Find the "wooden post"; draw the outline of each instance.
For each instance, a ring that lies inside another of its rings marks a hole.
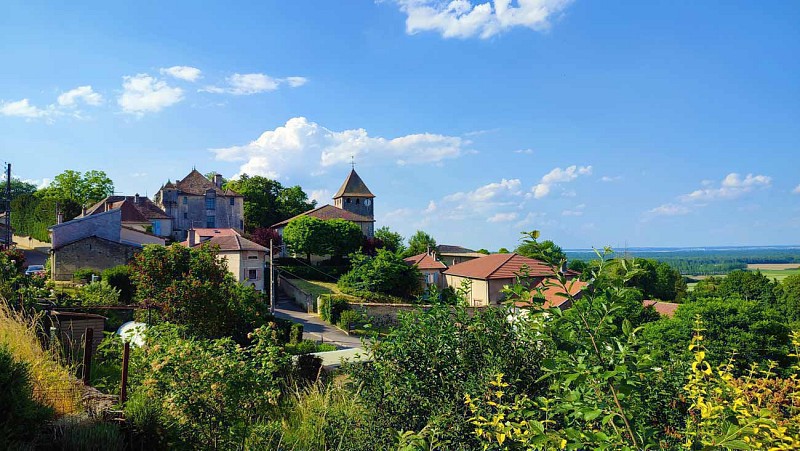
[[[84,337],[83,373],[83,383],[88,386],[90,382],[91,366],[92,355],[93,347],[93,328],[87,328]]]
[[[120,400],[120,404],[124,405],[127,399],[127,384],[129,361],[130,343],[126,341],[124,345],[121,381]]]

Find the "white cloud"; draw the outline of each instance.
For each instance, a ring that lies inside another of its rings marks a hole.
[[[571,209],[567,209],[562,211],[562,216],[582,216],[584,212],[583,209],[584,209],[586,205],[584,204],[580,204]]]
[[[550,26],[550,18],[564,9],[570,4],[571,0],[502,0],[488,0],[484,3],[473,4],[470,0],[443,1],[439,0],[396,0],[401,10],[407,15],[406,24],[406,33],[411,34],[427,31],[437,31],[445,38],[468,38],[476,36],[485,39],[515,27],[526,27],[536,31],[546,31]]]
[[[325,189],[317,189],[311,191],[309,195],[309,199],[316,201],[318,206],[323,206],[321,205],[329,204],[332,198],[332,194],[329,190]]]
[[[29,100],[26,98],[21,100],[13,102],[4,102],[0,103],[0,114],[7,116],[20,117],[31,119],[45,117],[55,113],[51,106],[46,109],[42,109],[30,104]]]
[[[208,86],[200,90],[201,92],[220,93],[224,93],[236,95],[250,95],[277,90],[282,84],[286,84],[291,88],[299,87],[307,83],[307,78],[296,76],[281,79],[272,77],[265,74],[259,73],[242,74],[236,73],[226,79],[227,86]]]
[[[620,176],[605,176],[601,177],[600,181],[605,182],[613,182],[621,180],[622,177]]]
[[[662,216],[672,216],[683,215],[687,214],[691,211],[688,206],[683,205],[675,204],[669,203],[671,204],[664,204],[658,207],[652,209],[648,211],[651,215]]]
[[[355,129],[332,131],[303,117],[288,119],[285,125],[266,131],[257,139],[245,145],[225,148],[211,149],[219,161],[244,161],[239,170],[246,174],[270,176],[274,178],[295,172],[310,172],[310,163],[315,163],[321,168],[349,162],[352,155],[359,161],[366,159],[377,160],[392,159],[398,164],[422,164],[435,163],[462,155],[464,148],[469,142],[457,137],[427,133],[407,135],[391,139],[369,136],[365,129]]]
[[[696,202],[711,201],[723,199],[735,199],[759,187],[767,187],[771,185],[771,177],[763,175],[757,175],[747,174],[744,179],[738,173],[729,173],[722,181],[718,188],[714,188],[711,184],[707,184],[708,187],[696,190],[679,198],[684,202]]]
[[[174,78],[180,79],[185,81],[194,82],[202,77],[202,71],[198,68],[187,66],[173,66],[168,68],[161,68],[160,71],[161,74],[168,75]]]
[[[532,188],[532,192],[537,199],[545,197],[550,193],[553,186],[558,184],[571,182],[581,175],[590,175],[592,172],[592,166],[581,166],[573,165],[563,169],[557,167],[542,177],[539,183]]]
[[[515,212],[511,212],[507,213],[497,213],[487,219],[487,222],[493,223],[508,222],[516,220],[518,218],[518,214]]]
[[[98,93],[94,91],[91,85],[77,87],[58,96],[57,102],[60,106],[67,107],[76,107],[79,101],[80,101],[88,105],[95,106],[101,105],[103,101],[103,97]]]
[[[157,112],[165,108],[180,102],[183,98],[183,89],[176,87],[171,87],[165,82],[145,74],[138,74],[134,76],[127,76],[123,77],[123,93],[118,99],[118,103],[122,108],[124,112],[141,115],[147,112]]]
[[[514,153],[522,154],[526,154],[529,155],[534,153],[533,149],[527,148],[529,149],[519,149],[514,151]]]
[[[131,177],[135,177],[139,178],[140,177],[145,177],[149,174],[146,172],[136,172],[134,173],[130,173]]]
[[[430,200],[429,204],[423,212],[423,213],[428,214],[435,212],[437,210],[437,206],[435,202],[432,200]]]
[[[515,195],[521,194],[521,181],[518,179],[502,179],[500,182],[492,183],[482,186],[473,191],[467,192],[458,192],[444,197],[445,201],[453,201],[468,200],[476,203],[489,201],[504,193]]]
[[[800,184],[796,187],[795,187],[793,191],[791,192],[795,194],[800,194]]]

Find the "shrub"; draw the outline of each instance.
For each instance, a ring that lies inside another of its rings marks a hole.
[[[52,410],[45,407],[34,401],[29,367],[26,363],[15,361],[11,351],[4,345],[0,344],[0,407],[0,449],[16,448],[20,442],[30,440],[40,424],[52,415]]]
[[[303,341],[303,325],[299,323],[291,323],[289,338],[288,342],[294,344],[298,343]]]
[[[115,267],[109,268],[103,271],[101,275],[102,280],[120,291],[120,301],[124,304],[128,304],[133,300],[135,293],[135,288],[131,279],[130,268],[126,265],[120,265]]]
[[[287,353],[294,355],[300,355],[319,352],[335,351],[338,348],[336,346],[328,343],[317,343],[311,340],[303,340],[294,344],[287,344],[284,348]]]
[[[97,269],[88,267],[83,267],[85,268],[80,268],[76,270],[73,274],[73,279],[80,282],[84,283],[88,283],[92,280],[92,275],[101,276],[102,273],[103,272]]]
[[[358,312],[354,310],[346,310],[341,312],[340,317],[336,324],[341,330],[349,331],[362,321],[362,315]]]
[[[120,296],[120,290],[112,286],[104,280],[91,283],[82,286],[78,294],[83,306],[114,306],[119,304]]]
[[[51,443],[52,449],[58,449],[66,451],[112,451],[117,450],[121,451],[125,449],[124,437],[120,428],[117,424],[98,422],[73,422],[59,425],[56,431],[54,443]]]
[[[131,440],[137,449],[163,449],[167,448],[168,434],[164,424],[165,419],[163,418],[162,409],[159,401],[148,396],[144,390],[140,390],[132,393],[125,405],[125,418],[129,423],[131,430]]]
[[[104,337],[93,357],[90,384],[105,393],[114,394],[119,394],[121,375],[121,366],[123,351],[123,342],[120,336],[110,332],[104,332]]]
[[[419,271],[416,267],[410,266],[399,256],[384,249],[379,249],[375,257],[366,256],[361,254],[351,254],[352,269],[338,280],[338,287],[344,291],[346,289],[386,294],[406,298],[412,298],[420,289],[419,281],[421,276]]]
[[[331,324],[334,324],[338,323],[341,312],[351,309],[346,299],[339,296],[328,295],[324,295],[320,297],[320,317],[325,321]]]

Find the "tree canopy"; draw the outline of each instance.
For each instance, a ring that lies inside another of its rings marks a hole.
[[[404,237],[398,233],[392,231],[388,226],[384,226],[377,229],[374,234],[374,238],[379,240],[383,248],[392,252],[401,253],[405,250]]]
[[[361,228],[352,222],[341,219],[323,220],[310,216],[301,216],[290,221],[283,230],[283,242],[294,252],[306,255],[309,260],[311,255],[330,255],[337,259],[349,254],[358,250],[363,238]]]
[[[553,241],[547,240],[539,242],[540,233],[537,229],[530,232],[522,232],[522,243],[516,248],[515,252],[524,256],[541,260],[551,264],[559,264],[566,259],[566,255],[560,246],[556,245]]]
[[[251,176],[244,174],[237,179],[229,181],[225,184],[225,188],[230,189],[244,196],[245,230],[252,231],[258,228],[267,227],[312,209],[316,206],[316,201],[309,201],[308,196],[300,186],[284,187],[280,182],[261,176]]]
[[[416,255],[427,252],[430,250],[435,250],[437,245],[436,240],[431,235],[419,229],[416,233],[409,238],[409,247],[403,252],[403,256],[406,257]]]
[[[71,170],[67,170],[55,176],[53,182],[47,187],[39,191],[40,196],[46,198],[52,198],[61,201],[72,201],[82,206],[86,206],[97,202],[114,193],[114,185],[112,180],[108,177],[104,171],[92,170],[82,173],[78,171]]]

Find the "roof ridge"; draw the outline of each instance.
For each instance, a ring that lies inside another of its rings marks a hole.
[[[507,263],[515,256],[518,255],[516,252],[511,252],[513,253],[509,253],[507,258],[503,259],[492,271],[488,273],[486,277],[488,278],[495,273]],[[504,255],[502,254],[497,254],[500,255]]]

